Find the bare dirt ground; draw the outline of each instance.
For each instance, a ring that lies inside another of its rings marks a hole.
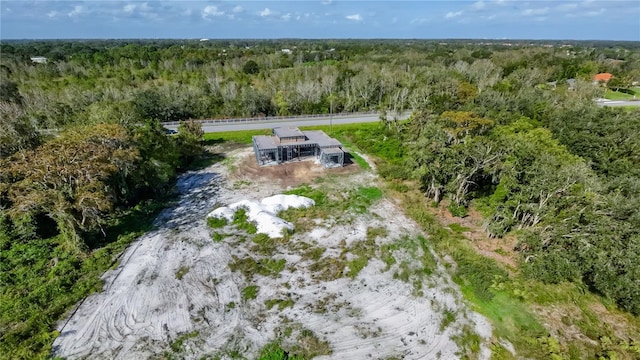
[[[247,234],[229,225],[215,231],[206,226],[205,215],[215,207],[244,199],[257,200],[299,185],[318,183],[338,193],[362,186],[375,186],[376,176],[354,164],[343,168],[326,170],[310,161],[271,167],[257,167],[249,149],[240,149],[229,154],[226,160],[203,170],[182,175],[177,186],[181,199],[178,205],[163,212],[156,221],[157,228],[144,235],[127,249],[116,269],[104,274],[104,290],[85,299],[71,316],[60,323],[60,335],[54,343],[54,354],[70,359],[215,358],[256,358],[260,348],[279,340],[284,348],[320,359],[375,359],[392,358],[415,359],[458,358],[470,353],[464,339],[476,333],[481,340],[474,357],[488,358],[492,329],[486,320],[466,307],[459,291],[436,257],[435,269],[425,276],[420,258],[430,257],[414,241],[422,232],[392,201],[382,198],[363,213],[336,213],[317,218],[301,219],[312,225],[275,244],[275,251],[268,254]],[[367,258],[360,272],[349,276],[351,262],[362,256],[356,250],[367,248]]]
[[[434,213],[439,222],[446,226],[457,224],[464,228],[463,235],[470,240],[472,245],[478,253],[486,257],[491,258],[506,266],[509,269],[513,271],[517,268],[516,257],[514,249],[516,245],[516,237],[511,235],[503,238],[489,237],[486,232],[482,227],[482,216],[474,209],[470,207],[468,215],[463,218],[453,216],[447,208],[447,201],[442,201],[438,208],[434,209]]]

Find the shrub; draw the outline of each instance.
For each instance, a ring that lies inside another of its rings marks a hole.
[[[252,285],[245,287],[242,291],[242,297],[244,300],[248,300],[255,299],[259,290],[259,286],[253,285]]]
[[[208,217],[207,219],[207,223],[210,228],[219,228],[223,227],[227,225],[227,220],[224,218]]]

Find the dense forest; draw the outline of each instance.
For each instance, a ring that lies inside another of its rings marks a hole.
[[[108,246],[121,240],[123,219],[168,194],[177,173],[189,167],[202,151],[200,126],[190,119],[348,112],[380,110],[382,137],[365,133],[354,134],[356,144],[379,155],[379,174],[388,179],[415,181],[434,204],[445,203],[453,215],[463,217],[471,207],[483,213],[485,231],[493,237],[515,236],[521,274],[546,283],[575,282],[616,303],[621,309],[640,316],[640,107],[598,107],[593,99],[609,94],[635,94],[640,76],[640,43],[572,43],[387,40],[383,41],[196,41],[151,41],[71,41],[1,42],[0,74],[0,353],[16,358],[47,357],[54,335],[53,324],[70,306],[100,286],[96,274],[112,265],[117,251]],[[184,121],[177,135],[166,135],[161,121]],[[615,75],[608,84],[592,83],[593,76],[604,71]],[[398,121],[388,113],[413,110],[409,121]],[[33,62],[32,57],[47,57],[47,62]]]

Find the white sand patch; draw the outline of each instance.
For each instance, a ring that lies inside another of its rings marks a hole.
[[[286,210],[290,208],[307,208],[316,204],[312,199],[306,197],[295,195],[286,195],[280,194],[262,199],[260,203],[248,200],[242,200],[223,207],[218,208],[209,213],[207,217],[223,218],[230,222],[233,218],[236,211],[243,208],[247,211],[248,220],[256,223],[257,233],[267,234],[270,238],[282,238],[284,229],[293,230],[293,225],[277,216],[278,212]]]

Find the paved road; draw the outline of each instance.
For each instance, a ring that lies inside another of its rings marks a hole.
[[[596,102],[598,106],[609,106],[613,107],[628,106],[640,106],[640,100],[630,101],[618,100],[596,99]]]
[[[341,116],[322,118],[300,118],[288,120],[260,120],[235,123],[204,123],[202,127],[205,133],[249,130],[268,129],[278,127],[290,127],[311,126],[336,124],[342,124],[363,123],[380,121],[378,113],[369,115],[361,115]],[[178,125],[165,125],[166,129],[176,130]],[[405,113],[398,119],[406,119],[411,113]]]

